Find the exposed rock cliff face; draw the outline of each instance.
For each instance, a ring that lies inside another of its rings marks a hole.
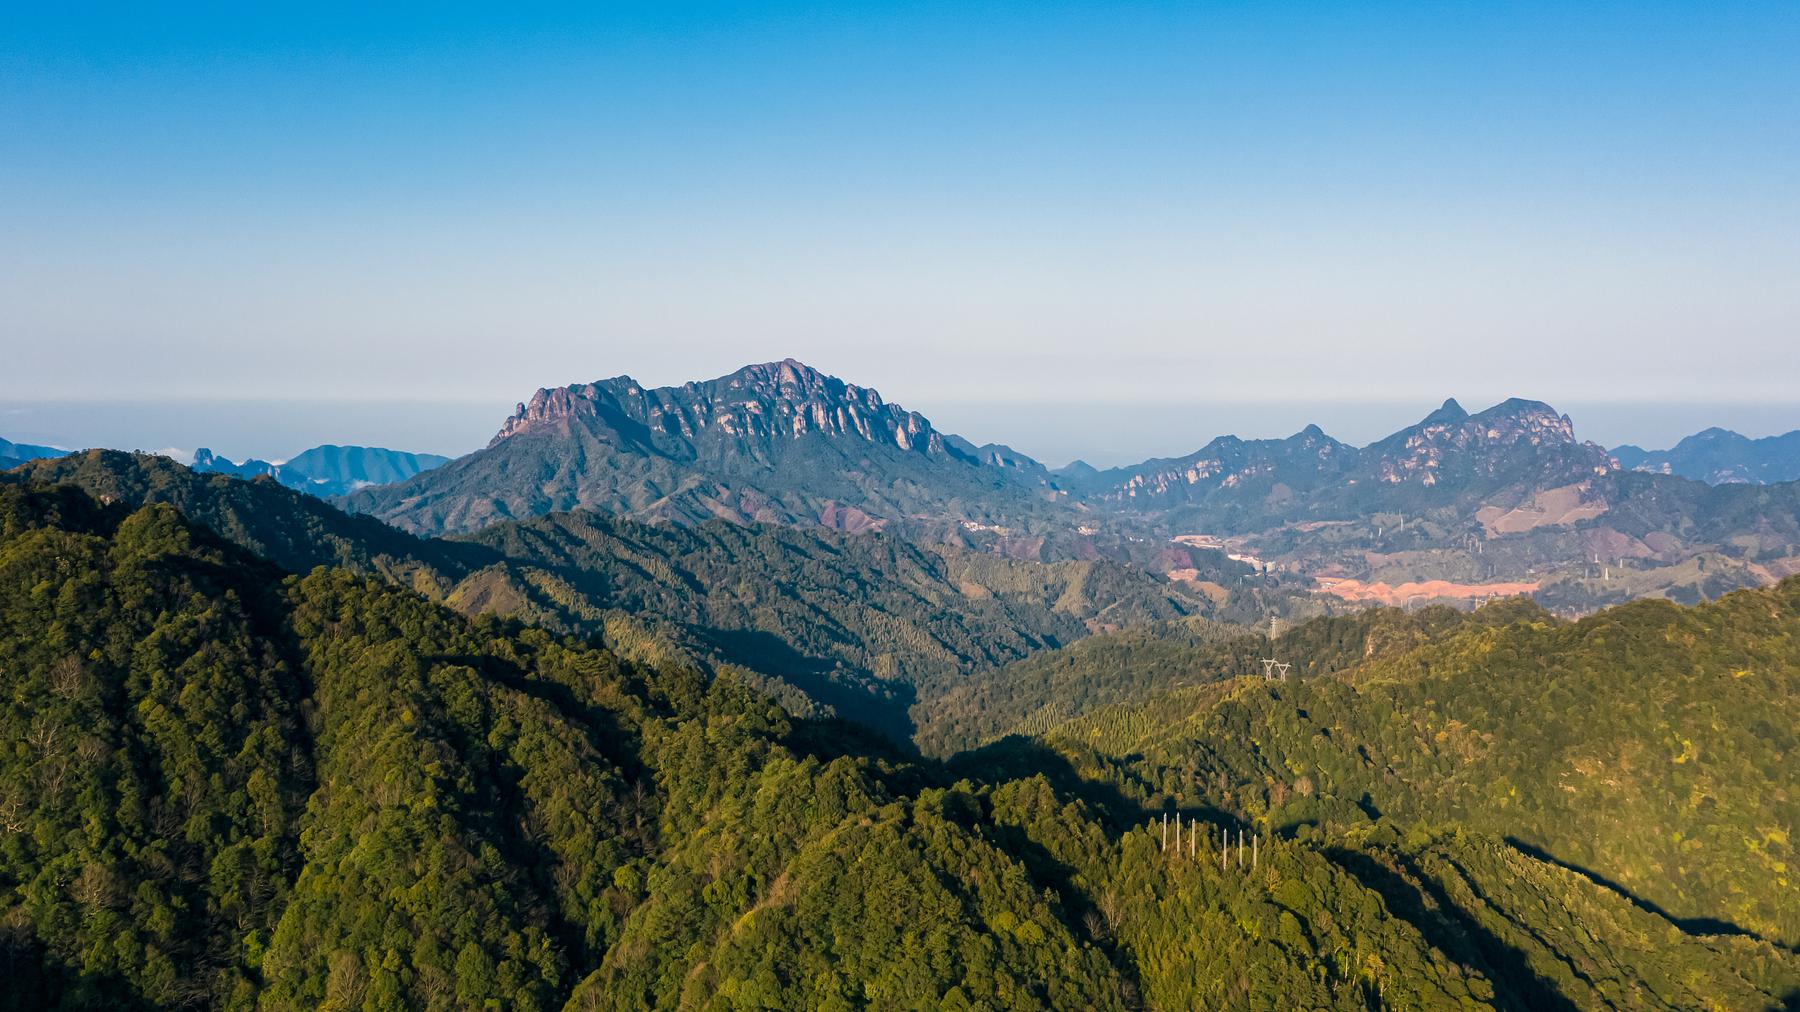
[[[1089,551],[1109,537],[1134,559],[1171,532],[1252,532],[1290,523],[1391,511],[1513,509],[1531,504],[1538,492],[1591,481],[1614,467],[1604,449],[1576,439],[1570,419],[1539,402],[1512,399],[1473,416],[1451,400],[1416,424],[1364,448],[1346,445],[1312,425],[1285,439],[1216,438],[1192,454],[1103,471],[1077,465],[1055,472],[1005,445],[979,445],[936,429],[923,415],[884,400],[880,394],[790,360],[745,367],[725,377],[667,387],[647,387],[628,376],[538,391],[506,419],[487,448],[431,473],[348,497],[349,505],[416,532],[464,531],[501,521],[584,507],[641,519],[684,522],[720,519],[915,533],[928,528],[952,539],[1036,557]]]
[[[752,365],[723,378],[674,387],[648,388],[627,377],[538,391],[528,404],[521,404],[488,445],[492,448],[515,436],[531,433],[567,436],[579,428],[612,430],[622,441],[639,442],[663,452],[687,450],[700,457],[703,447],[724,445],[731,453],[757,452],[772,443],[815,434],[831,437],[850,437],[934,456],[957,456],[924,416],[884,402],[876,391],[846,383],[789,358],[779,363]]]
[[[1541,402],[1512,399],[1472,416],[1452,399],[1418,423],[1360,450],[1331,438],[1314,425],[1281,440],[1245,440],[1230,436],[1217,438],[1192,455],[1099,472],[1057,475],[1093,501],[1132,511],[1155,511],[1183,507],[1205,507],[1263,514],[1351,507],[1376,510],[1492,493],[1516,486],[1523,491],[1569,484],[1607,473],[1614,466],[1601,446],[1576,440],[1570,419]]]
[[[1470,416],[1453,400],[1420,422],[1362,450],[1359,464],[1365,478],[1389,484],[1415,483],[1422,486],[1533,482],[1565,478],[1572,481],[1607,473],[1614,468],[1604,448],[1576,440],[1571,420],[1544,403],[1514,398]]]
[[[626,377],[539,391],[509,417],[486,449],[412,482],[351,497],[350,505],[415,531],[467,530],[499,520],[583,507],[640,518],[690,521],[715,518],[877,529],[902,518],[944,521],[1018,519],[1052,500],[1054,492],[1043,465],[1004,447],[979,447],[937,431],[923,415],[884,401],[876,391],[850,384],[791,359],[746,367],[723,378],[653,389]]]

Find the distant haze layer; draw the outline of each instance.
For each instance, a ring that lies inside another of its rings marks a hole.
[[[0,401],[0,438],[75,449],[93,446],[187,453],[203,445],[227,457],[280,460],[304,448],[328,442],[459,456],[487,444],[517,401],[532,393],[523,389],[511,399],[404,401],[344,400],[268,400]],[[1103,467],[1192,452],[1214,436],[1230,433],[1250,438],[1283,437],[1316,423],[1336,438],[1361,446],[1410,424],[1450,395],[1475,411],[1487,402],[1450,389],[1407,401],[1305,401],[1207,402],[1158,399],[1072,402],[1039,400],[981,402],[892,396],[899,404],[923,412],[939,427],[979,442],[1002,442],[1056,467],[1078,458]],[[1572,416],[1579,437],[1610,447],[1630,442],[1647,448],[1667,448],[1687,435],[1715,425],[1755,438],[1800,429],[1800,403],[1676,403],[1551,401],[1554,407]]]
[[[0,437],[73,449],[97,447],[165,452],[182,459],[200,446],[236,460],[255,458],[279,461],[312,446],[327,443],[378,446],[457,457],[487,443],[513,405],[504,401],[418,401],[197,399],[193,400],[49,401],[0,401]]]

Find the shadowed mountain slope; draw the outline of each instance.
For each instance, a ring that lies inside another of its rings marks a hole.
[[[196,522],[293,572],[333,565],[379,575],[465,612],[510,615],[570,633],[604,633],[630,651],[747,666],[816,704],[907,737],[907,709],[919,692],[935,694],[967,674],[1112,628],[1215,610],[1215,603],[1149,573],[1103,561],[1035,564],[888,537],[714,522],[694,526],[646,525],[584,511],[495,526],[464,539],[421,539],[286,488],[266,477],[251,481],[201,474],[161,457],[91,450],[62,459],[36,462],[8,479],[77,485],[104,503],[172,505]]]
[[[1410,649],[1382,654],[1338,674],[1279,682],[1242,679],[1189,686],[1088,714],[1048,733],[1067,748],[1143,758],[1128,767],[1145,788],[1210,799],[1272,828],[1384,815],[1410,821],[1455,821],[1481,831],[1511,837],[1665,912],[1694,923],[1731,925],[1793,946],[1800,938],[1800,882],[1791,873],[1795,856],[1789,829],[1800,815],[1800,588],[1795,578],[1769,589],[1742,591],[1691,609],[1653,600],[1624,605],[1572,623],[1514,610],[1503,623],[1465,622]]]
[[[1234,794],[1180,799],[1194,854],[1168,847],[1150,819],[1178,798],[1129,796],[1140,781],[1083,780],[1049,751],[971,756],[967,774],[896,757],[839,724],[794,720],[731,677],[629,662],[599,647],[498,620],[470,621],[403,589],[336,569],[289,577],[161,505],[102,504],[72,486],[2,484],[0,496],[0,727],[22,747],[0,751],[0,951],[8,971],[4,1002],[16,1008],[359,1007],[568,1009],[873,1007],[978,1008],[1771,1008],[1800,988],[1800,959],[1770,943],[1673,922],[1604,883],[1486,834],[1365,821],[1255,839],[1254,858],[1212,842],[1240,823]]]

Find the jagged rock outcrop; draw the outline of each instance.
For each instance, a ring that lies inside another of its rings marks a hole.
[[[1541,402],[1513,398],[1472,416],[1452,399],[1417,423],[1365,447],[1356,448],[1333,439],[1313,424],[1287,439],[1246,440],[1231,436],[1216,438],[1194,454],[1099,472],[1057,474],[1092,501],[1132,511],[1208,508],[1217,514],[1272,518],[1356,508],[1364,511],[1453,502],[1457,497],[1489,495],[1508,488],[1537,490],[1589,479],[1613,469],[1601,447],[1576,440],[1570,419]]]
[[[897,520],[1013,522],[1053,501],[1056,494],[1042,465],[1005,447],[979,447],[936,430],[923,415],[884,401],[880,395],[791,360],[749,366],[717,379],[652,389],[627,376],[539,391],[506,420],[486,449],[401,485],[352,495],[346,503],[410,530],[425,532],[468,530],[497,521],[584,507],[648,519],[695,521],[713,518],[877,529]]]
[[[1590,478],[1613,469],[1609,457],[1599,445],[1577,441],[1571,420],[1542,402],[1513,398],[1471,416],[1453,399],[1419,423],[1364,448],[1359,454],[1360,477],[1394,485],[1413,483],[1423,486],[1532,482]]]
[[[584,507],[642,519],[689,522],[711,519],[824,526],[861,531],[935,525],[939,533],[1046,552],[1044,538],[1091,539],[1107,528],[1105,517],[1170,529],[1256,530],[1287,521],[1450,506],[1513,508],[1542,490],[1591,480],[1614,467],[1603,448],[1576,440],[1570,419],[1539,402],[1513,399],[1471,416],[1452,400],[1414,425],[1359,450],[1310,425],[1284,440],[1218,437],[1193,454],[1102,471],[1079,464],[1052,473],[1030,457],[1001,444],[980,445],[936,429],[923,415],[884,400],[880,394],[790,360],[747,366],[725,377],[653,388],[626,376],[538,391],[505,420],[486,449],[405,482],[355,493],[345,503],[418,533],[464,531],[501,521]]]
[[[852,437],[930,456],[974,456],[952,448],[921,414],[884,402],[877,391],[847,383],[790,358],[781,362],[753,365],[719,379],[651,389],[626,376],[590,383],[537,391],[529,403],[522,403],[490,442],[490,449],[513,437],[530,434],[571,435],[581,429],[605,429],[657,451],[695,457],[755,453],[779,442],[816,434],[829,437]]]

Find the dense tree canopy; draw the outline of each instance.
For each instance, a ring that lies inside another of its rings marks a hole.
[[[1377,656],[1336,676],[1274,683],[1252,678],[1177,689],[1143,701],[1106,708],[1055,729],[1049,737],[1076,752],[1141,758],[1113,773],[1139,794],[1208,800],[1277,831],[1374,812],[1411,820],[1454,821],[1510,838],[1609,880],[1678,917],[1727,923],[1792,945],[1800,941],[1800,884],[1791,873],[1791,829],[1800,819],[1800,708],[1800,578],[1774,588],[1733,593],[1716,602],[1685,609],[1663,601],[1642,601],[1569,623],[1529,609],[1506,609],[1510,622],[1475,621],[1407,650]]]
[[[928,1008],[1771,1008],[1800,994],[1787,889],[1798,584],[1693,609],[1636,605],[1575,625],[1514,611],[1475,621],[1425,615],[1314,627],[1285,642],[1317,665],[1287,684],[1216,679],[1093,710],[1038,741],[1012,737],[946,764],[909,758],[848,724],[794,716],[733,671],[626,659],[593,641],[496,618],[470,619],[376,575],[326,568],[290,575],[164,505],[104,504],[74,487],[0,485],[0,956],[7,1008]],[[1209,633],[1182,648],[1213,650]]]
[[[498,525],[460,540],[415,538],[365,516],[350,515],[268,479],[248,481],[194,472],[163,457],[91,451],[36,463],[8,479],[79,485],[100,501],[126,505],[167,504],[229,541],[296,573],[324,565],[379,575],[467,614],[504,614],[553,630],[584,635],[603,631],[624,654],[744,668],[798,712],[828,712],[859,720],[904,741],[912,732],[908,709],[917,698],[935,696],[965,673],[1006,663],[1110,628],[1216,610],[1217,604],[1148,572],[1104,561],[1039,564],[882,536],[715,522],[690,527],[654,526],[581,511]]]

